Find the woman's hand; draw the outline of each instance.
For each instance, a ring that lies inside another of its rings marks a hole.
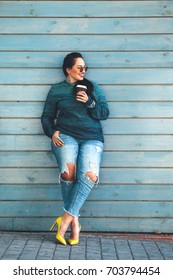
[[[85,91],[79,91],[76,95],[76,100],[80,102],[86,103],[88,100],[88,96]]]
[[[60,132],[61,131],[57,131],[53,134],[52,139],[52,140],[55,146],[58,147],[59,146],[60,147],[64,145],[64,143],[60,137],[59,138]]]

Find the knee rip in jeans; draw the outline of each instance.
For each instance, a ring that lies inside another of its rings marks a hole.
[[[98,179],[98,177],[95,173],[91,172],[86,172],[86,174],[90,179],[92,182],[97,183]]]
[[[76,165],[72,163],[68,163],[67,165],[66,163],[67,171],[65,171],[62,173],[61,174],[61,178],[65,181],[75,181],[76,175]]]

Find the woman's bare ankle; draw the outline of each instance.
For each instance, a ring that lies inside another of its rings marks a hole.
[[[78,217],[76,217],[72,220],[71,225],[71,234],[70,239],[73,239],[74,240],[79,238],[80,227],[78,219]]]
[[[59,233],[60,233],[60,234],[63,238],[65,234],[68,229],[68,228],[71,223],[73,219],[73,216],[69,215],[71,214],[65,213],[64,214],[62,217],[62,220]]]

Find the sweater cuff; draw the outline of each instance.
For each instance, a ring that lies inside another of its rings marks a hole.
[[[87,108],[91,109],[95,108],[96,103],[95,102],[90,96],[88,100],[86,103],[85,103],[87,107]]]
[[[93,102],[93,100],[89,95],[88,99],[89,100],[85,103],[88,108]]]

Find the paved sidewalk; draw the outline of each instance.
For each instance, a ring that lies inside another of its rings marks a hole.
[[[77,246],[69,246],[71,245],[64,246],[58,243],[55,238],[55,232],[45,233],[3,232],[0,232],[0,259],[3,260],[173,260],[173,235],[162,235],[162,236],[142,234],[107,234],[81,233],[80,242]]]

